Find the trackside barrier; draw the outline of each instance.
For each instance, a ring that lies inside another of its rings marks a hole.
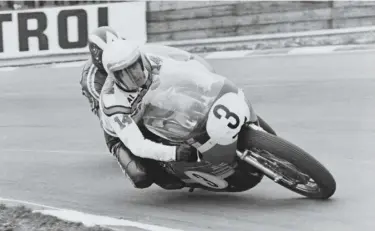
[[[146,12],[146,2],[142,1],[128,2],[104,4],[86,5],[36,9],[28,10],[0,11],[0,60],[7,60],[11,59],[62,55],[67,54],[78,54],[87,51],[88,32],[95,28],[108,25],[117,30],[122,36],[143,42],[147,41]]]
[[[375,37],[375,26],[370,27],[350,28],[341,29],[325,30],[303,32],[287,33],[279,34],[259,35],[210,39],[188,40],[181,41],[161,42],[149,43],[152,44],[166,45],[176,47],[195,53],[209,53],[210,51],[217,51],[224,50],[238,46],[241,47],[241,44],[252,43],[271,43],[277,41],[292,39],[300,39],[307,38],[310,40],[314,40],[314,38],[331,38],[335,36],[352,36],[358,34],[369,34],[373,40]],[[79,61],[87,59],[89,57],[87,47],[78,52],[72,53],[64,53],[40,54],[35,58],[32,59],[23,57],[9,59],[4,59],[0,58],[0,66],[26,66],[35,64],[39,64],[63,62]],[[368,42],[363,40],[357,44],[367,44]],[[338,44],[333,45],[348,45],[347,44]],[[325,44],[317,44],[320,45],[327,45]],[[281,46],[276,48],[282,48]],[[208,49],[208,52],[204,51]]]

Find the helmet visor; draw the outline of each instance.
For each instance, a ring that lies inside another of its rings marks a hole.
[[[127,90],[135,90],[142,86],[146,83],[147,77],[146,77],[144,72],[143,71],[143,67],[142,62],[138,61],[136,62],[130,66],[124,69],[120,70],[114,72],[114,76],[118,84],[122,87]]]

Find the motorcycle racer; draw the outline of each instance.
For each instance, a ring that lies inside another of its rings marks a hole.
[[[80,83],[83,95],[86,96],[90,104],[92,111],[96,116],[98,111],[99,105],[98,101],[101,90],[107,77],[107,74],[103,66],[102,62],[102,58],[103,50],[108,43],[113,41],[116,39],[122,39],[117,32],[108,26],[96,28],[89,36],[89,42],[88,44],[91,57],[87,60],[82,70]]]
[[[86,63],[83,69],[80,83],[82,90],[82,94],[86,96],[91,106],[92,112],[99,117],[99,96],[103,87],[104,83],[107,78],[107,74],[102,62],[103,51],[107,44],[116,40],[122,39],[116,31],[109,27],[99,27],[90,34],[89,39],[89,46],[91,57]],[[158,169],[159,167],[155,166],[155,162],[150,161],[146,159],[137,158],[131,154],[127,147],[123,145],[119,138],[105,132],[104,133],[106,143],[111,153],[117,157],[116,153],[122,153],[122,157],[123,159],[127,158],[126,163],[129,163],[122,169],[125,171],[126,175],[130,177],[132,182],[136,188],[144,188],[149,186],[153,183],[149,179],[145,177],[145,168],[142,166],[146,165],[150,169]],[[161,54],[162,56],[175,55],[174,58],[182,60],[192,60],[197,58],[189,53],[178,49],[163,46],[149,45],[144,45],[143,48],[149,52]],[[154,173],[154,176],[160,180],[155,182],[155,183],[164,188],[176,187],[180,189],[181,185],[179,181],[176,185],[175,179],[170,180],[168,176],[159,171],[159,175]],[[141,127],[141,131],[147,138],[155,140],[157,137],[146,131],[148,130]],[[197,59],[207,67],[213,71],[213,70],[206,61]],[[127,172],[136,172],[133,174],[129,173]],[[173,185],[169,183],[173,181]]]
[[[155,183],[161,187],[167,189],[178,189],[183,187],[183,183],[178,179],[167,174],[164,169],[159,166],[156,162],[148,158],[135,156],[130,150],[121,140],[112,133],[107,130],[104,134],[107,145],[110,151],[117,159],[122,169],[130,179],[133,184],[136,188],[145,188]],[[88,99],[91,105],[92,110],[100,119],[99,108],[99,99],[104,83],[107,78],[107,72],[104,67],[102,59],[103,51],[107,44],[122,38],[112,29],[108,27],[100,27],[91,33],[89,44],[90,52],[92,57],[87,62],[83,70],[81,80],[82,92]],[[187,52],[174,48],[152,45],[145,45],[138,47],[145,58],[150,62],[152,68],[156,73],[160,65],[161,57],[171,57],[175,59],[186,61],[196,60],[210,71],[214,72],[213,68],[204,60]],[[171,155],[170,161],[173,157],[177,160],[195,160],[196,156],[191,154],[194,150],[187,146],[181,146],[175,156]],[[159,137],[155,136],[140,124],[137,124],[141,133],[146,140],[159,140],[161,142]],[[153,53],[152,55],[145,55],[144,52]],[[249,188],[247,183],[243,188]],[[234,176],[230,178],[239,178]]]
[[[82,93],[88,100],[90,104],[92,112],[96,115],[99,107],[98,101],[101,90],[107,77],[107,74],[102,63],[102,56],[103,50],[108,43],[118,39],[125,39],[120,36],[119,33],[110,27],[106,26],[102,26],[92,31],[89,36],[89,44],[90,57],[85,64],[82,71],[80,84],[81,84]],[[215,72],[213,68],[209,63],[199,56],[190,53],[180,49],[161,45],[145,44],[139,48],[143,51],[149,54],[153,54],[155,56],[170,57],[174,59],[186,61],[191,60],[195,60],[199,62],[212,72]]]
[[[182,145],[178,146],[166,145],[161,142],[155,142],[155,139],[147,139],[153,135],[142,128],[141,120],[143,109],[143,99],[151,88],[158,84],[158,72],[164,60],[155,56],[147,55],[141,51],[138,45],[126,40],[117,40],[110,44],[103,52],[103,64],[109,77],[107,79],[103,87],[99,103],[99,115],[104,130],[113,137],[118,137],[121,141],[112,150],[120,165],[127,174],[130,179],[134,182],[142,178],[147,178],[147,173],[140,174],[140,169],[145,170],[141,166],[139,159],[146,159],[165,162],[172,161],[193,161],[197,159],[197,150],[189,145]],[[152,173],[155,174],[155,164]],[[132,163],[137,163],[134,165],[128,166]]]

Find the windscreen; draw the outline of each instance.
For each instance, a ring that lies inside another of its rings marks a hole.
[[[218,75],[211,73],[204,69],[195,69],[187,66],[192,64],[185,61],[183,66],[182,64],[175,66],[176,69],[168,70],[162,70],[159,79],[155,81],[153,88],[147,94],[144,101],[145,105],[145,109],[143,118],[145,126],[152,132],[168,140],[178,142],[185,141],[196,128],[205,118],[209,110],[220,91],[224,83],[224,78]]]

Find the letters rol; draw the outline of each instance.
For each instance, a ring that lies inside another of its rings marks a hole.
[[[206,128],[208,134],[211,138],[213,140],[220,145],[228,145],[232,143],[236,140],[237,135],[241,129],[241,126],[245,123],[245,118],[250,119],[250,111],[243,94],[241,90],[239,93],[226,93],[216,101],[210,110],[208,117]]]
[[[87,46],[88,38],[88,33],[99,26],[110,26],[119,32],[125,38],[143,42],[147,41],[146,8],[146,2],[136,1],[134,2],[108,3],[104,4],[83,5],[60,7],[31,9],[25,10],[0,11],[0,60],[7,60],[11,58],[20,58],[67,54],[79,54],[88,52]]]

